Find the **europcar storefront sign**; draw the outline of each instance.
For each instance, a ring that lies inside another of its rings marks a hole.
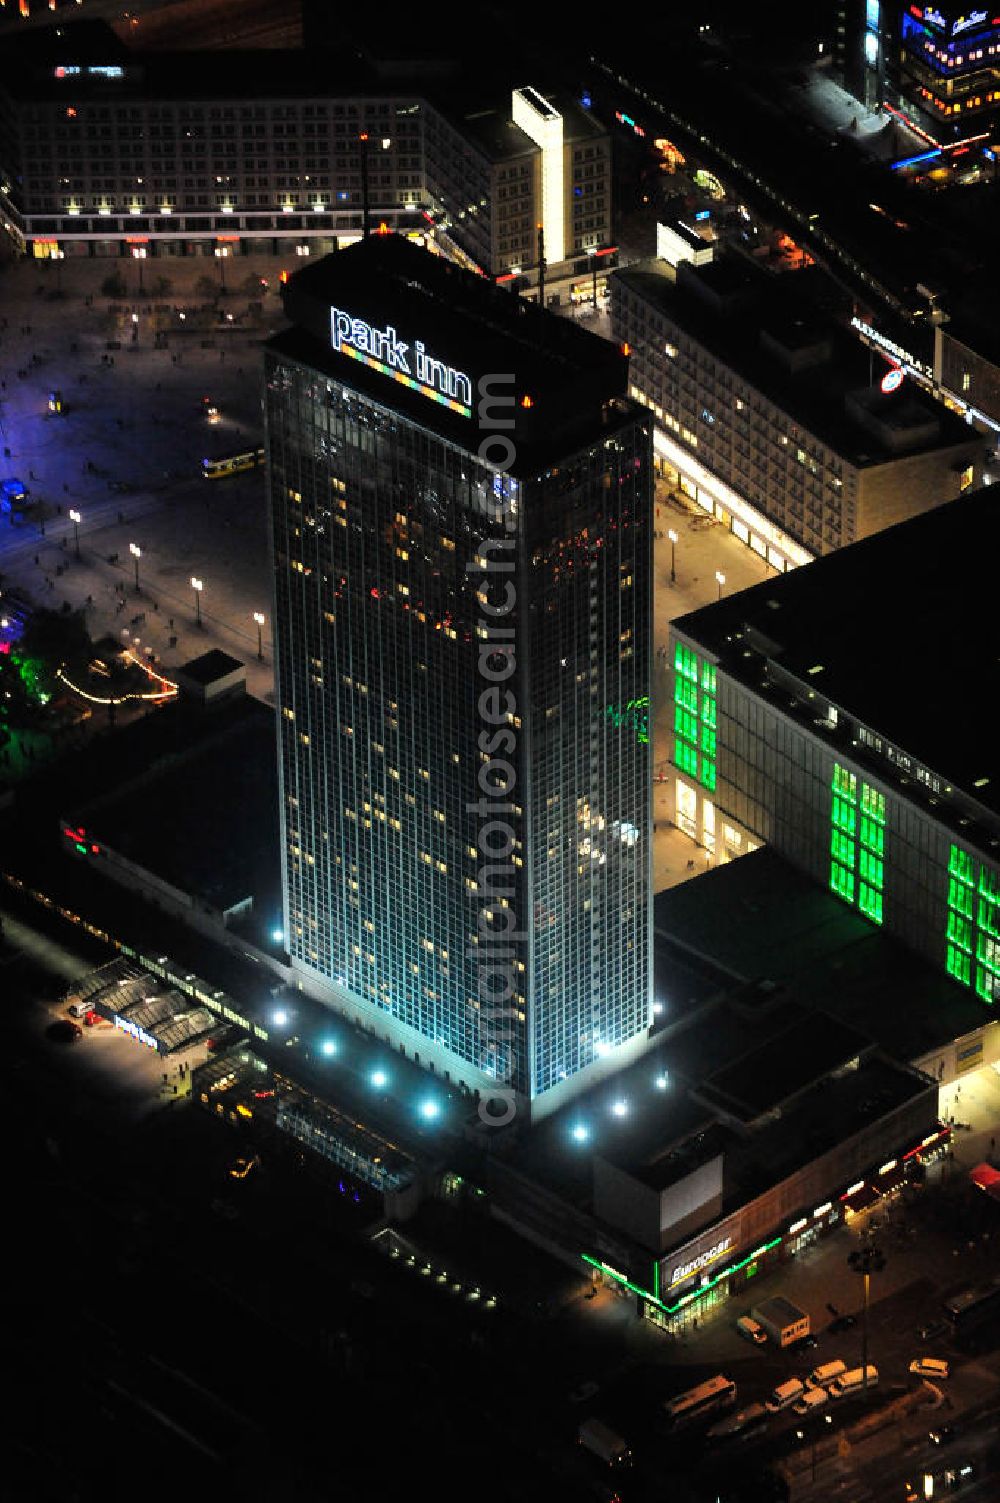
[[[331,343],[335,352],[349,356],[386,376],[466,417],[472,416],[472,380],[467,374],[446,364],[430,354],[421,340],[402,340],[392,325],[379,329],[339,308],[331,307]]]
[[[668,1288],[672,1288],[711,1265],[728,1252],[732,1246],[732,1236],[727,1236],[706,1248],[694,1257],[674,1267],[670,1279]]]

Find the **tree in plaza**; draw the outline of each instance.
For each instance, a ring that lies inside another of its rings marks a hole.
[[[44,704],[57,689],[56,672],[62,666],[78,672],[90,662],[93,649],[82,610],[63,612],[41,609],[33,613],[19,642],[12,647],[10,656],[21,665],[20,670],[37,702]]]
[[[124,298],[127,294],[127,287],[124,277],[120,271],[114,271],[101,282],[101,293],[105,296],[117,299]]]

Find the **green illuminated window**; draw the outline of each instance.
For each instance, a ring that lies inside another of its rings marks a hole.
[[[852,835],[856,834],[857,824],[857,814],[855,808],[843,798],[834,794],[831,819],[834,826],[847,832]]]
[[[885,795],[866,783],[862,784],[862,810],[880,824],[885,824],[886,810]]]
[[[697,714],[698,706],[698,693],[696,685],[678,676],[675,681],[675,691],[674,695],[675,703],[682,705],[693,713]]]
[[[715,666],[678,641],[674,653],[675,750],[674,761],[678,767],[700,781],[707,790],[714,791],[716,786],[717,727],[716,689],[717,671]]]
[[[681,738],[675,738],[674,747],[674,760],[677,766],[693,777],[697,777],[697,769],[698,759],[696,750]]]
[[[970,920],[951,910],[948,917],[947,936],[949,941],[968,951],[972,949],[973,926]]]
[[[1000,944],[989,935],[979,934],[976,943],[976,957],[978,961],[983,962],[993,973],[1000,974]]]
[[[862,881],[859,892],[858,903],[860,911],[876,923],[881,924],[883,920],[883,894],[874,887]]]
[[[831,855],[844,865],[848,867],[853,871],[855,863],[855,842],[841,831],[835,828],[831,832]]]
[[[880,856],[884,854],[885,833],[884,828],[869,815],[862,815],[860,823],[860,835],[861,843],[876,854]]]
[[[698,663],[697,654],[690,648],[678,642],[675,647],[674,668],[676,672],[697,683],[698,673]]]
[[[1000,912],[996,903],[987,899],[980,898],[978,902],[977,915],[978,927],[994,937],[1000,938]]]
[[[949,943],[947,949],[946,968],[949,974],[966,985],[971,985],[971,957]]]
[[[692,742],[696,742],[698,738],[698,721],[694,714],[680,705],[675,705],[674,728],[675,732]]]
[[[857,774],[835,762],[831,783],[831,853],[830,888],[848,902],[855,903],[866,917],[880,925],[883,921],[886,800],[884,794],[865,782],[861,784],[861,810],[859,831],[858,790]],[[855,838],[859,834],[861,842],[856,846]]]
[[[1000,977],[980,965],[976,972],[976,992],[985,1002],[992,1003],[1000,994]]]
[[[977,875],[975,858],[953,843],[949,855],[948,913],[946,929],[946,971],[967,986],[973,986],[973,968],[969,952],[973,952],[976,960],[974,985],[977,994],[990,1004],[1000,996],[1000,875],[980,861]]]
[[[833,776],[833,790],[856,803],[857,799],[857,775],[835,762]]]

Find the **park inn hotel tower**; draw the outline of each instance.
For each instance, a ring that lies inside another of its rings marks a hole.
[[[651,624],[651,432],[648,416],[627,398],[627,360],[616,347],[395,236],[376,235],[294,274],[284,291],[288,328],[268,342],[266,362],[268,473],[276,582],[275,623],[287,946],[301,986],[424,1066],[488,1100],[502,1087],[515,1094],[493,1116],[530,1104],[536,1118],[644,1050],[651,1020],[651,769],[648,730]]]

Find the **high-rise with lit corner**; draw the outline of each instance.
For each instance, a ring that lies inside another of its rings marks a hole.
[[[649,416],[627,397],[627,361],[616,347],[394,236],[373,236],[293,275],[284,292],[289,327],[270,341],[266,355],[267,455],[276,585],[275,622],[286,934],[299,983],[425,1066],[485,1098],[507,1089],[509,1110],[530,1103],[536,1117],[646,1047],[651,1012],[649,659],[651,631],[651,433]]]

